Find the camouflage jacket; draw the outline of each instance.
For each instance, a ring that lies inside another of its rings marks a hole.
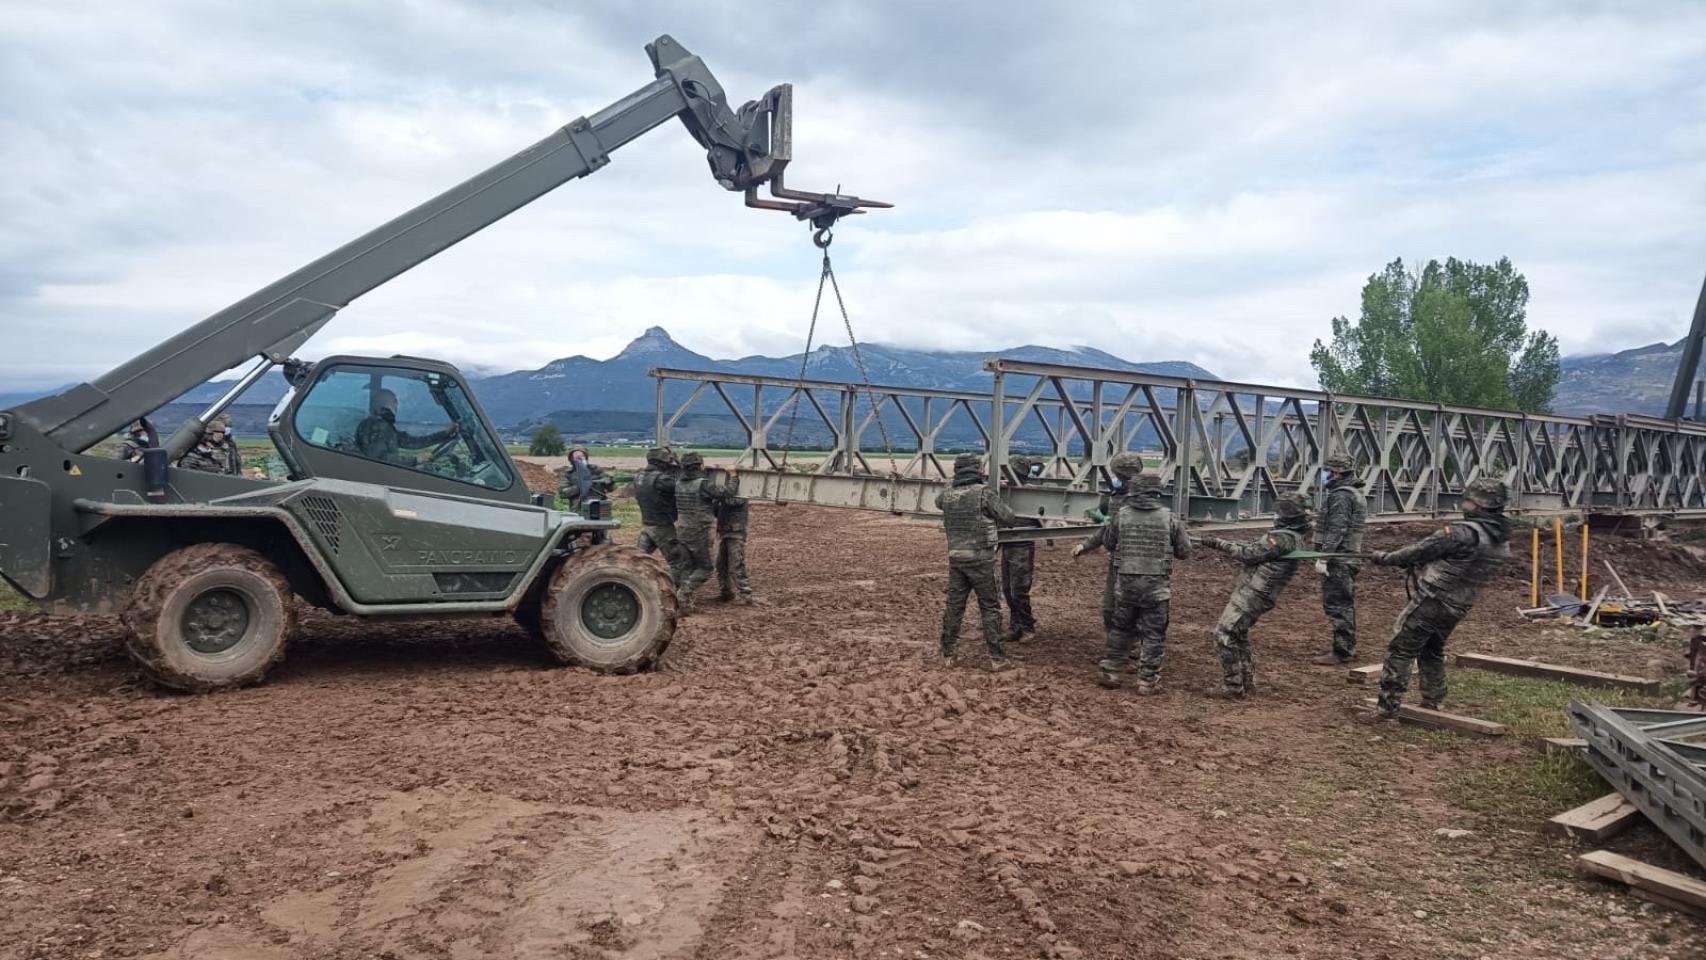
[[[1131,496],[1124,499],[1108,522],[1092,537],[1109,551],[1111,562],[1121,575],[1169,576],[1172,560],[1189,558],[1191,542],[1185,524],[1175,519],[1170,510],[1162,506],[1156,497]]]
[[[1367,511],[1366,501],[1352,479],[1347,477],[1328,486],[1315,537],[1315,549],[1322,552],[1336,552],[1355,553],[1361,551]]]
[[[1230,556],[1242,565],[1228,605],[1247,613],[1262,613],[1273,608],[1284,589],[1296,573],[1299,561],[1281,559],[1284,555],[1304,547],[1308,536],[1308,529],[1273,528],[1254,540],[1239,542],[1216,539],[1204,540],[1207,545]]]
[[[660,526],[673,525],[678,518],[677,499],[677,475],[672,471],[648,465],[634,480],[635,498],[640,509],[643,526]]]
[[[1508,521],[1500,515],[1474,514],[1452,522],[1428,538],[1386,554],[1382,561],[1388,565],[1417,568],[1412,580],[1420,595],[1440,602],[1461,614],[1467,614],[1481,590],[1495,575],[1510,554]]]
[[[998,526],[1012,526],[1018,522],[1017,514],[984,483],[974,482],[955,486],[937,496],[935,504],[942,513],[950,560],[993,560],[998,536]]]
[[[740,497],[730,497],[716,507],[716,527],[719,535],[726,536],[744,537],[747,531],[749,521],[750,505],[749,501]]]
[[[402,463],[402,449],[420,449],[443,443],[454,436],[454,431],[449,428],[430,434],[418,436],[407,433],[396,426],[394,421],[386,412],[365,418],[357,427],[355,438],[358,451],[367,458],[390,463]]]
[[[238,475],[240,471],[239,461],[235,445],[230,443],[215,445],[204,442],[189,450],[178,463],[178,467],[195,471],[231,475]]]

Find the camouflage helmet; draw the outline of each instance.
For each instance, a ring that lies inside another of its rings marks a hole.
[[[1355,467],[1354,459],[1350,455],[1343,453],[1335,453],[1325,458],[1322,465],[1325,469],[1335,472],[1348,473],[1354,471]]]
[[[1127,480],[1142,475],[1144,468],[1144,461],[1139,454],[1131,452],[1122,452],[1113,456],[1109,462],[1109,468],[1112,473],[1123,480]]]
[[[1308,511],[1308,503],[1302,496],[1296,493],[1287,493],[1280,496],[1275,500],[1274,509],[1277,517],[1284,520],[1291,520],[1305,516]]]
[[[1508,502],[1508,488],[1503,480],[1491,478],[1482,478],[1469,483],[1463,492],[1463,499],[1472,500],[1483,508],[1494,511],[1503,510]]]
[[[681,456],[679,462],[681,467],[685,469],[696,469],[702,467],[703,463],[703,455],[696,451],[689,451]]]
[[[1158,474],[1150,473],[1139,473],[1131,482],[1131,491],[1136,494],[1159,494],[1164,487],[1161,478]]]
[[[648,450],[646,457],[648,464],[659,466],[668,466],[674,464],[674,453],[669,447],[655,447]]]
[[[983,464],[983,457],[975,453],[962,453],[956,456],[953,466],[956,474],[967,471],[976,471],[981,472]]]

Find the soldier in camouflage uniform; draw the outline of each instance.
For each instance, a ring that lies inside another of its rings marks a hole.
[[[241,471],[240,456],[234,442],[228,439],[229,417],[222,414],[207,424],[206,432],[202,440],[179,460],[178,466],[185,469],[227,475],[239,475]]]
[[[137,420],[130,425],[127,437],[122,443],[119,453],[119,458],[126,461],[137,462],[142,460],[143,451],[148,445],[148,424],[142,420]]]
[[[942,514],[947,541],[949,565],[947,589],[939,653],[946,662],[952,663],[957,648],[958,636],[969,594],[976,592],[983,633],[992,669],[1004,669],[1008,664],[1002,639],[1000,597],[994,567],[999,525],[1013,525],[1019,518],[984,482],[981,457],[970,453],[957,456],[951,488],[937,496],[935,503]]]
[[[694,593],[710,576],[714,568],[712,537],[714,509],[734,499],[722,484],[704,477],[702,454],[689,452],[680,457],[681,473],[675,484],[675,500],[678,513],[676,528],[682,562],[682,570],[677,589],[678,607],[684,613],[691,613],[695,607]]]
[[[751,605],[752,595],[746,561],[747,532],[750,504],[745,498],[732,497],[716,507],[716,522],[718,537],[716,566],[720,584],[720,599],[740,605]]]
[[[594,500],[608,500],[614,483],[602,468],[590,462],[588,451],[583,446],[570,449],[568,463],[560,475],[557,496],[571,510],[579,512],[583,502]]]
[[[1325,459],[1326,495],[1316,533],[1315,550],[1327,553],[1357,553],[1361,551],[1367,508],[1361,491],[1357,488],[1354,461],[1346,454],[1335,454]],[[1361,565],[1359,560],[1334,558],[1315,561],[1316,570],[1322,575],[1322,607],[1333,628],[1332,650],[1313,661],[1319,665],[1342,666],[1354,660],[1356,641],[1355,581]]]
[[[1105,523],[1124,501],[1126,490],[1123,480],[1116,475],[1111,475],[1110,490],[1102,493],[1097,507],[1085,512],[1087,518],[1099,524]],[[1111,628],[1115,595],[1118,579],[1118,558],[1110,553],[1105,579],[1101,608],[1101,616],[1104,633]]]
[[[670,567],[675,582],[679,585],[681,578],[681,558],[676,526],[678,515],[676,490],[679,468],[672,451],[667,446],[648,450],[647,465],[633,482],[635,498],[641,513],[641,529],[637,542],[638,549],[648,554],[659,551]]]
[[[1035,635],[1036,623],[1031,601],[1031,592],[1034,581],[1035,544],[1030,542],[1015,542],[1001,546],[1001,579],[1003,596],[1009,613],[1009,627],[1004,637],[1005,642],[1023,642]],[[1010,458],[1009,463],[1018,483],[1022,484],[1032,477],[1041,476],[1042,462],[1026,456],[1017,455]],[[1033,518],[1021,517],[1018,525],[1040,526],[1040,521]]]
[[[403,450],[436,447],[459,435],[460,427],[454,421],[442,430],[427,435],[413,435],[399,428],[396,423],[400,403],[394,391],[382,388],[373,392],[372,399],[373,412],[358,424],[355,434],[356,446],[362,456],[385,463],[404,464]],[[416,466],[415,460],[411,459],[406,465]]]
[[[1284,556],[1305,546],[1311,531],[1306,504],[1299,494],[1284,494],[1276,500],[1274,529],[1249,542],[1235,542],[1216,537],[1200,537],[1200,543],[1231,556],[1242,565],[1235,586],[1216,626],[1216,647],[1223,669],[1223,684],[1209,695],[1241,700],[1254,688],[1253,654],[1248,633],[1261,616],[1276,605],[1279,597],[1296,572],[1298,561]]]
[[[1410,600],[1398,618],[1383,669],[1376,711],[1358,717],[1368,723],[1395,717],[1409,681],[1412,662],[1419,662],[1424,707],[1437,710],[1447,694],[1444,647],[1453,629],[1468,614],[1481,589],[1491,581],[1510,554],[1510,523],[1503,513],[1509,496],[1503,480],[1484,479],[1468,484],[1461,501],[1463,519],[1454,521],[1428,538],[1398,550],[1372,552],[1371,559],[1375,564],[1410,568]]]
[[[1138,653],[1138,694],[1158,693],[1170,607],[1170,577],[1172,560],[1188,558],[1191,543],[1185,528],[1161,502],[1162,484],[1158,476],[1143,473],[1141,456],[1123,452],[1112,459],[1110,469],[1124,480],[1130,494],[1120,502],[1112,518],[1086,541],[1073,549],[1074,557],[1098,546],[1107,548],[1119,568],[1110,627],[1107,632],[1105,656],[1099,664],[1100,682],[1107,687],[1118,687],[1134,645]]]

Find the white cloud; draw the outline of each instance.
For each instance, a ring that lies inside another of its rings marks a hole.
[[[796,82],[796,156],[789,182],[894,200],[898,208],[844,223],[834,252],[863,339],[955,348],[1088,343],[1134,359],[1192,359],[1229,378],[1307,384],[1306,347],[1337,313],[1354,312],[1361,280],[1393,257],[1511,257],[1533,285],[1531,321],[1558,332],[1567,350],[1613,349],[1682,334],[1705,262],[1706,6],[1655,2],[1377,5],[1345,2],[1106,5],[817,4],[740,17],[702,4],[531,6],[428,0],[367,4],[40,4],[0,0],[0,170],[1,391],[91,376],[650,79],[642,44],[667,29],[705,59],[737,102],[782,79]],[[676,128],[624,147],[608,169],[560,191],[352,304],[305,352],[408,350],[487,368],[532,367],[559,355],[611,355],[647,325],[662,324],[693,349],[716,355],[793,351],[802,344],[818,261],[801,224],[747,209],[708,180],[701,152]]]

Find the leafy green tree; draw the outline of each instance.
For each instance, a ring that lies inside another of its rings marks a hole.
[[[550,423],[545,423],[536,429],[531,438],[529,446],[529,454],[535,456],[562,456],[566,451],[566,445],[563,436],[558,427]]]
[[[1506,257],[1489,266],[1451,258],[1442,263],[1431,259],[1419,274],[1409,270],[1399,258],[1364,283],[1359,318],[1334,317],[1331,344],[1315,341],[1309,357],[1323,388],[1331,392],[1379,396],[1532,412],[1549,412],[1552,393],[1562,373],[1557,338],[1543,330],[1529,330],[1525,313],[1530,292],[1526,281]]]

